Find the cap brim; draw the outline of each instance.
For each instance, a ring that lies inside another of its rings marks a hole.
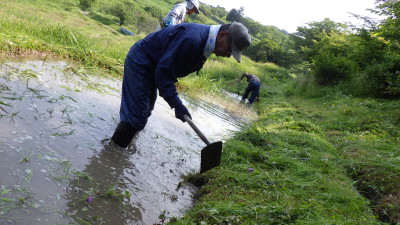
[[[235,59],[240,63],[241,61],[241,54],[242,56],[241,52],[236,46],[232,40],[231,46],[232,48],[232,54]]]

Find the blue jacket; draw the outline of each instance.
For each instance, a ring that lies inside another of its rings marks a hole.
[[[156,87],[159,91],[159,95],[163,97],[171,106],[172,102],[176,101],[178,94],[174,83],[177,82],[177,78],[186,76],[191,73],[201,69],[207,58],[203,56],[204,47],[208,38],[210,26],[206,25],[190,23],[186,23],[168,27],[153,33],[138,42],[134,45],[136,52],[132,60],[153,75],[150,79],[154,79]],[[128,57],[133,52],[129,51]],[[138,57],[138,52],[141,57]]]

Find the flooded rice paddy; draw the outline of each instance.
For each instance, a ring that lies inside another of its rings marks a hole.
[[[121,149],[108,142],[119,120],[119,112],[121,83],[120,79],[105,78],[88,72],[65,62],[26,61],[0,63],[0,224],[156,224],[181,215],[192,206],[197,188],[183,181],[182,176],[200,171],[200,151],[205,145],[189,126],[174,118],[174,112],[163,99],[159,97],[152,115],[145,129],[137,135],[128,149]],[[232,95],[228,98],[212,102],[180,96],[190,111],[194,121],[211,142],[226,139],[248,121],[255,116],[251,109],[239,104],[239,96]]]

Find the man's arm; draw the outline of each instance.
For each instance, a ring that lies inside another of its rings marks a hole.
[[[175,108],[175,116],[179,119],[185,122],[183,116],[187,115],[191,117],[187,109],[182,103],[178,95],[175,84],[177,80],[176,73],[177,70],[184,67],[187,59],[191,59],[197,53],[198,49],[196,48],[197,44],[189,37],[185,33],[185,31],[181,31],[183,35],[177,35],[166,50],[157,65],[155,72],[155,77],[156,85],[159,91],[161,97],[165,99],[171,108]]]
[[[164,19],[164,21],[163,21],[166,26],[176,25],[181,23],[184,22],[180,19],[182,16],[182,20],[183,19],[185,15],[182,15],[185,10],[186,13],[186,8],[184,5],[180,4],[176,5],[175,5]]]
[[[246,76],[246,73],[241,74],[243,75],[238,79],[238,83],[239,82]]]
[[[161,98],[162,96],[169,104],[169,100],[173,98],[177,95],[175,84],[177,80],[176,71],[185,66],[186,59],[189,59],[195,55],[196,47],[195,49],[196,44],[188,37],[182,36],[184,37],[175,37],[175,40],[171,41],[168,48],[164,52],[157,65],[155,71],[155,77],[156,85],[160,93]]]

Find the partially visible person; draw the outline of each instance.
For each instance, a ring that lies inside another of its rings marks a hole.
[[[260,79],[256,76],[252,74],[247,73],[243,73],[241,77],[238,80],[239,83],[245,76],[247,78],[247,82],[249,83],[242,97],[241,101],[244,102],[248,97],[251,92],[250,98],[248,100],[249,104],[255,103],[253,102],[255,101],[259,101],[260,89],[261,84]]]
[[[190,15],[194,13],[200,14],[199,13],[199,1],[197,0],[185,0],[187,1],[178,4],[174,6],[171,10],[165,17],[162,22],[161,27],[162,28],[183,23],[184,20],[186,16],[186,14]]]
[[[134,44],[131,48],[126,57],[124,65],[124,74],[122,88],[122,95],[120,111],[120,121],[111,139],[121,147],[127,147],[137,132],[143,130],[154,107],[157,96],[157,89],[160,95],[168,103],[170,107],[175,109],[175,117],[185,123],[184,114],[191,118],[189,111],[183,104],[178,95],[175,84],[178,78],[184,77],[193,72],[198,71],[202,68],[208,57],[212,54],[222,57],[230,57],[232,54],[238,62],[241,62],[241,52],[250,46],[251,40],[248,29],[242,24],[234,21],[232,24],[214,25],[209,25],[190,23],[185,23],[174,26],[167,27],[151,34]]]

